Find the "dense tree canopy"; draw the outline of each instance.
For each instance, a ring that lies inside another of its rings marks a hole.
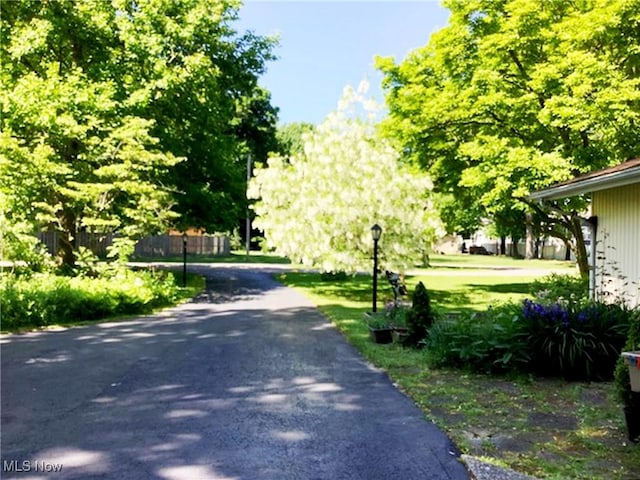
[[[257,158],[265,158],[269,143],[275,144],[276,111],[270,104],[270,94],[257,86],[257,78],[271,57],[273,41],[248,33],[240,35],[232,27],[239,5],[236,1],[113,0],[44,2],[23,0],[2,3],[2,114],[0,207],[6,224],[34,229],[52,225],[60,232],[65,263],[73,263],[74,238],[78,230],[113,231],[132,238],[173,225],[223,230],[234,228],[245,207],[246,154],[253,151]]]
[[[524,214],[536,209],[546,230],[568,239],[567,231],[577,237],[576,248],[583,272],[586,265],[579,222],[574,214],[585,206],[579,199],[562,202],[560,210],[543,210],[527,201],[528,193],[578,174],[621,162],[640,153],[640,0],[535,1],[527,0],[449,0],[444,3],[452,11],[448,26],[435,34],[426,46],[416,50],[398,65],[388,58],[377,59],[383,73],[390,115],[385,128],[401,145],[408,156],[430,172],[439,191],[452,195],[459,207],[450,209],[449,224],[456,225],[455,212],[468,212],[470,207],[481,206],[481,213],[497,221],[503,232],[511,225],[522,229]]]
[[[277,148],[274,152],[282,156],[286,157],[303,153],[304,149],[304,134],[312,132],[314,128],[314,125],[306,122],[294,122],[279,126],[276,133],[277,143]]]
[[[364,98],[364,87],[356,91],[347,87],[339,108],[315,129],[303,135],[303,151],[288,157],[279,156],[270,158],[267,166],[257,169],[250,185],[250,195],[259,201],[253,206],[257,216],[253,225],[264,231],[267,246],[295,261],[331,272],[369,270],[372,251],[371,226],[376,222],[384,229],[381,242],[382,264],[387,268],[402,269],[420,262],[434,238],[441,232],[440,221],[433,207],[430,193],[431,183],[424,173],[416,175],[398,162],[399,154],[385,141],[379,138],[374,120],[377,106]]]

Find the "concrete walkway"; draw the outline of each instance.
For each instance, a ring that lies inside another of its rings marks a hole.
[[[428,420],[410,400],[395,389],[387,377],[368,364],[302,296],[270,279],[269,270],[215,265],[198,267],[209,276],[208,291],[189,303],[155,316],[75,328],[2,336],[1,376],[2,478],[103,479],[239,479],[248,480],[271,479],[461,480],[470,478],[450,440]]]

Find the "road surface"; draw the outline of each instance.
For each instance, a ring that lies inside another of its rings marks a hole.
[[[208,277],[208,291],[186,304],[153,316],[57,330],[3,336],[1,340],[1,440],[2,478],[250,480],[271,479],[461,480],[469,478],[451,442],[380,372],[367,363],[305,298],[272,280],[268,270],[248,266],[198,266]]]

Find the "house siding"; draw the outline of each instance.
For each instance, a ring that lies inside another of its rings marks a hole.
[[[596,276],[596,297],[606,300],[624,299],[631,307],[640,306],[640,183],[630,185],[601,191],[593,193],[592,204],[593,214],[598,217],[597,237]]]

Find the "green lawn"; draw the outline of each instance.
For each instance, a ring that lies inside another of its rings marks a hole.
[[[483,266],[510,268],[515,268],[539,270],[564,270],[570,272],[576,272],[574,262],[570,262],[557,260],[528,260],[504,256],[482,255],[456,254],[447,255],[435,254],[430,255],[430,264],[435,267],[474,268],[480,268]]]
[[[531,282],[542,275],[520,274],[507,276],[497,272],[487,273],[479,275],[472,270],[466,270],[455,275],[448,271],[443,271],[438,267],[418,275],[407,278],[407,285],[410,291],[421,280],[427,288],[435,305],[448,310],[484,310],[493,304],[511,301],[518,301],[530,296]]]
[[[444,310],[484,310],[492,304],[510,301],[520,301],[530,295],[531,282],[544,276],[551,270],[572,274],[576,271],[565,262],[551,262],[546,266],[535,261],[528,261],[509,259],[499,259],[503,266],[512,262],[521,262],[517,268],[510,267],[508,271],[497,268],[492,269],[482,267],[482,261],[487,257],[460,255],[447,257],[449,264],[445,267],[434,266],[412,270],[404,279],[410,292],[420,280],[427,288],[435,305]],[[295,272],[295,270],[285,275],[293,275],[297,286],[318,294],[325,295],[347,301],[356,308],[369,308],[372,300],[372,281],[370,275],[355,275],[342,282],[323,282],[318,274]],[[385,279],[381,277],[378,284],[378,296],[381,305],[387,300],[391,300],[393,296],[392,290]],[[538,268],[530,268],[533,263]]]
[[[379,345],[370,341],[362,313],[371,309],[371,276],[359,275],[340,282],[323,282],[318,274],[291,271],[279,276],[282,281],[306,294],[367,359],[387,372],[396,384],[415,401],[425,414],[447,432],[462,451],[540,478],[560,479],[633,479],[640,470],[640,446],[627,444],[621,406],[615,401],[612,382],[572,383],[557,379],[544,379],[527,376],[510,377],[477,374],[451,369],[432,369],[427,366],[424,351],[403,348],[395,344]],[[574,273],[574,269],[563,262],[538,263],[539,268],[532,268],[530,262],[492,257],[498,267],[509,266],[512,262],[522,268],[522,272],[500,270],[486,271],[480,268],[489,257],[447,256],[448,266],[417,270],[406,281],[411,292],[418,281],[423,281],[431,294],[433,304],[440,310],[448,311],[465,309],[482,310],[498,302],[524,299],[529,293],[531,282],[551,269]],[[391,291],[384,279],[379,282],[379,309],[385,298],[391,298]]]

